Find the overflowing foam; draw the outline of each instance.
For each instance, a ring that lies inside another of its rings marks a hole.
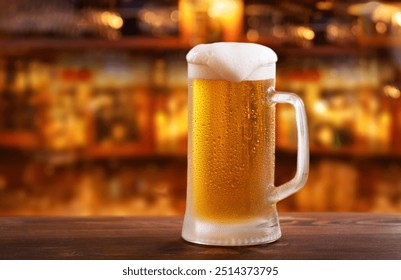
[[[186,57],[189,64],[188,69],[188,78],[209,79],[217,80],[220,79],[235,82],[258,80],[274,79],[275,75],[275,64],[277,60],[277,56],[275,52],[269,48],[264,46],[252,43],[215,43],[211,44],[201,44],[196,46],[190,50]]]

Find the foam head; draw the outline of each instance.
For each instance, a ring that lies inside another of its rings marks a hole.
[[[230,43],[200,44],[191,49],[187,55],[188,69],[188,74],[189,78],[220,80],[226,80],[232,82],[273,79],[275,78],[275,64],[277,60],[277,56],[275,52],[269,48],[258,44],[250,43]]]

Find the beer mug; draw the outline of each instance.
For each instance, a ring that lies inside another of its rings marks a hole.
[[[281,232],[276,207],[276,203],[299,190],[307,181],[309,166],[309,153],[306,115],[302,100],[294,94],[275,91],[275,66],[277,55],[269,48],[253,43],[215,43],[195,46],[187,55],[189,87],[188,108],[189,106],[187,203],[182,232],[182,236],[185,240],[199,244],[229,246],[253,245],[272,242],[280,238]],[[275,107],[277,103],[289,103],[295,108],[298,142],[296,174],[292,180],[278,187],[274,186],[275,152]]]

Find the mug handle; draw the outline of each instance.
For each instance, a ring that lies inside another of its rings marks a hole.
[[[294,107],[296,116],[297,136],[297,168],[296,173],[293,179],[277,187],[273,187],[272,191],[269,195],[269,199],[273,204],[293,194],[303,187],[307,180],[309,171],[309,152],[308,133],[305,108],[304,105],[300,97],[292,93],[284,92],[278,92],[271,86],[268,91],[268,92],[271,97],[272,104],[282,103],[286,103],[290,104]]]

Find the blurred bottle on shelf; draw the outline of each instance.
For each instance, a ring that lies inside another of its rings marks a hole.
[[[364,148],[369,151],[383,152],[387,151],[391,148],[392,140],[392,128],[393,116],[388,102],[382,92],[373,92],[368,90],[360,91],[360,94],[358,100],[357,123],[356,135],[361,139]]]
[[[155,90],[155,105],[153,119],[153,123],[155,134],[155,142],[157,151],[167,153],[186,154],[187,140],[187,132],[188,128],[187,119],[188,108],[187,101],[187,79],[186,64],[183,62],[178,62],[171,59],[168,60],[168,67],[165,59],[159,59],[155,61],[153,75],[153,86]]]
[[[32,132],[36,126],[36,106],[35,93],[32,87],[30,76],[30,72],[28,68],[28,62],[20,59],[3,61],[0,66],[1,67],[0,74],[2,81],[0,99],[1,97],[1,106],[0,111],[2,115],[1,128],[7,132]]]
[[[6,106],[5,93],[7,85],[7,79],[6,60],[0,58],[0,131],[3,131],[5,126],[5,119],[4,121]]]
[[[45,140],[45,146],[51,150],[57,151],[77,149],[85,146],[87,142],[86,131],[87,131],[86,110],[85,106],[90,97],[90,89],[85,85],[91,82],[92,74],[88,69],[75,67],[71,67],[67,65],[60,65],[55,72],[57,76],[53,86],[53,91],[47,93],[47,103],[44,109],[44,121],[41,129]]]
[[[134,106],[134,113],[132,112],[133,106],[131,98],[131,91],[123,91],[111,88],[109,89],[98,90],[94,92],[94,100],[97,102],[97,106],[94,117],[95,121],[95,142],[104,146],[113,146],[129,142],[134,143],[138,142],[140,138],[140,130],[138,120],[136,117],[136,111]]]
[[[192,45],[203,43],[219,41],[238,41],[241,39],[243,20],[243,15],[244,5],[242,0],[209,0],[205,1],[193,0],[179,0],[179,19],[180,35],[183,41]]]
[[[392,130],[394,134],[393,137],[393,144],[399,153],[400,151],[401,153],[401,110],[398,108],[401,108],[401,95],[397,94],[398,98],[397,99],[393,101],[393,111],[394,119],[393,126],[393,130]],[[399,88],[400,90],[401,88],[401,83]]]
[[[157,149],[158,151],[163,152],[182,154],[186,154],[187,142],[187,131],[188,127],[187,116],[188,111],[187,102],[187,91],[183,89],[175,89],[166,94],[159,94],[157,97],[154,118],[154,124],[156,133],[155,137]]]

